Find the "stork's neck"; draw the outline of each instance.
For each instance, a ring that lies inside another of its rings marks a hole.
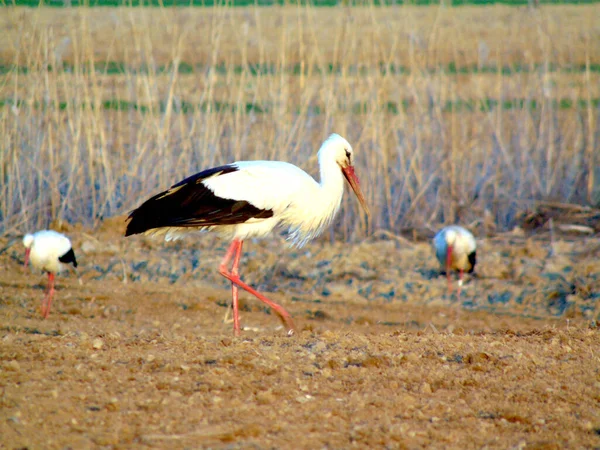
[[[333,220],[340,207],[344,189],[344,177],[339,166],[331,156],[325,158],[320,151],[319,155],[320,173],[320,183],[315,182],[302,197],[297,204],[302,214],[295,213],[286,220],[290,225],[290,239],[294,244],[301,246],[309,240],[319,235]]]
[[[303,205],[301,218],[295,217],[289,221],[292,222],[290,238],[296,245],[301,246],[309,240],[319,235],[333,220],[340,207],[343,194],[343,186],[344,182],[343,175],[339,166],[333,159],[324,158],[320,153],[319,157],[321,181],[312,185],[316,188],[312,193],[304,198],[306,203]]]
[[[333,209],[337,210],[341,201],[343,193],[344,178],[340,167],[333,159],[324,158],[320,155],[319,159],[320,167],[320,184],[323,196],[326,203],[338,205]]]

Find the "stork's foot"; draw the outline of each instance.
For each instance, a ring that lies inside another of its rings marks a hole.
[[[225,314],[223,318],[223,323],[225,324],[229,324],[233,322],[233,318],[231,316],[232,306],[228,304]]]
[[[282,307],[282,309],[285,313],[285,315],[280,315],[281,318],[284,324],[287,329],[287,336],[292,337],[290,336],[294,336],[297,333],[295,325],[290,315],[285,312]]]
[[[52,301],[52,297],[55,291],[54,289],[50,289],[42,301],[41,312],[43,319],[47,319],[49,315]]]

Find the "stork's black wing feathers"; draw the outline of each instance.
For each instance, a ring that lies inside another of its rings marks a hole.
[[[61,263],[67,264],[72,263],[74,267],[77,267],[77,263],[76,259],[75,254],[72,248],[63,255],[58,258]]]
[[[167,227],[204,227],[218,225],[231,225],[243,223],[252,218],[268,218],[273,216],[273,211],[258,208],[248,202],[221,198],[216,195],[201,182],[213,176],[218,176],[240,170],[234,165],[226,165],[206,170],[182,180],[167,190],[156,195],[149,199],[130,214],[125,236],[142,233],[152,229]]]
[[[468,259],[471,267],[470,268],[468,272],[469,273],[473,273],[475,268],[476,262],[476,251],[474,251],[468,255]]]

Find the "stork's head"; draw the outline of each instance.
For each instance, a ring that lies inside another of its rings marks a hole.
[[[444,237],[446,244],[446,266],[447,271],[451,271],[452,263],[457,246],[462,246],[460,241],[461,237],[460,231],[453,227],[449,227],[445,230]]]
[[[23,244],[26,249],[25,256],[25,267],[28,265],[30,253],[34,242],[34,236],[31,234],[26,234],[23,239]]]
[[[445,237],[446,243],[449,248],[454,246],[456,242],[458,234],[454,229],[450,228],[446,230]]]
[[[369,209],[366,203],[364,195],[360,187],[359,180],[355,173],[353,149],[347,140],[334,132],[326,140],[319,151],[319,157],[332,158],[340,168],[344,176],[353,190],[367,215],[370,215]]]

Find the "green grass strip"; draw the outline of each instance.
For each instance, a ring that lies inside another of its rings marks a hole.
[[[354,6],[371,6],[414,5],[419,6],[440,5],[440,0],[155,0],[3,0],[0,4],[5,6],[50,7],[141,7],[205,7],[224,6],[237,7],[260,6],[303,5],[309,5],[317,7]],[[492,5],[497,4],[517,6],[527,5],[529,0],[448,0],[443,3],[448,6],[481,5]],[[539,4],[589,4],[598,3],[600,0],[540,0]]]
[[[546,102],[535,99],[512,99],[500,100],[491,98],[483,99],[469,99],[449,101],[442,105],[442,110],[446,112],[489,112],[497,109],[506,110],[538,110]],[[172,105],[172,111],[177,114],[191,114],[197,112],[207,113],[236,112],[241,108],[244,113],[262,114],[274,112],[273,104],[269,103],[261,103],[247,102],[242,104],[215,101],[210,103],[206,102],[197,104],[189,102],[177,102]],[[162,113],[166,111],[166,102],[162,102],[156,105],[149,105],[115,99],[103,101],[99,107],[105,110],[128,111],[138,111],[144,114],[149,113]],[[585,109],[589,107],[598,108],[600,104],[600,98],[592,98],[589,104],[586,99],[572,99],[565,98],[548,101],[551,107],[558,110]],[[390,101],[378,106],[379,110],[391,114],[397,114],[401,111],[408,111],[414,106],[414,102],[406,99],[399,102]],[[88,105],[64,102],[54,103],[47,103],[35,102],[32,109],[44,111],[48,110],[74,108],[81,110],[87,109]],[[338,105],[338,110],[347,111],[355,115],[366,114],[372,106],[366,103],[355,102],[347,106]],[[2,99],[0,103],[0,107],[7,107],[28,108],[28,104],[20,100]],[[324,108],[318,106],[312,106],[307,113],[314,115],[320,115],[325,114]],[[95,109],[96,105],[89,105],[90,110]],[[296,113],[300,113],[299,109]]]
[[[77,67],[65,63],[58,69],[50,65],[36,68],[9,64],[0,64],[0,75],[16,72],[26,74],[41,70],[48,71],[89,73],[93,71],[98,74],[118,75],[131,74],[160,74],[169,73],[174,69],[172,65],[128,67],[125,63],[111,61],[104,63],[97,63],[92,66],[84,64]],[[425,73],[432,74],[444,73],[451,75],[486,74],[496,74],[500,73],[507,76],[515,74],[540,72],[547,73],[557,72],[564,73],[585,73],[588,69],[584,64],[560,67],[555,64],[541,64],[529,65],[519,64],[500,66],[457,66],[454,62],[444,66],[439,66],[426,69]],[[232,67],[221,64],[213,67],[201,64],[180,63],[178,67],[178,74],[201,74],[206,73],[211,69],[220,74],[234,73],[239,74],[244,72],[256,77],[261,76],[281,74],[279,66],[267,64],[252,64],[247,66],[237,65]],[[301,68],[300,64],[296,64],[290,67],[285,68],[283,72],[291,75],[326,74],[342,74],[344,69],[339,65],[329,64],[324,67]],[[410,67],[380,63],[377,68],[382,75],[409,75],[411,71]],[[352,75],[366,76],[371,72],[371,68],[366,66],[350,66],[345,68],[345,74]],[[593,63],[588,66],[590,72],[600,73],[600,63]]]

